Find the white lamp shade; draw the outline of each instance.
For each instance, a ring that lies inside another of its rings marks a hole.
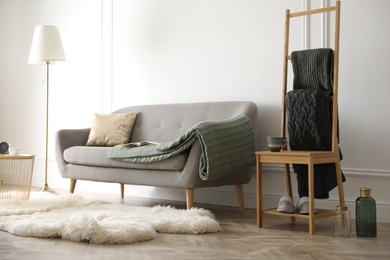
[[[28,63],[31,64],[45,63],[53,61],[65,61],[65,57],[63,48],[59,32],[56,26],[45,25],[43,26],[37,26],[35,30],[31,48]]]

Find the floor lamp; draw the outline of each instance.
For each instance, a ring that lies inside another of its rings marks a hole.
[[[48,128],[49,106],[49,66],[51,62],[56,61],[65,61],[65,57],[59,32],[56,26],[46,25],[42,26],[36,26],[29,56],[28,64],[46,64],[46,128],[45,167],[45,178],[44,185],[40,191],[46,191],[51,192],[50,187],[49,189],[47,179],[48,157]]]

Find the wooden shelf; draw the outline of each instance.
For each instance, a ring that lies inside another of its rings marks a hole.
[[[262,214],[275,215],[288,217],[292,217],[309,219],[309,215],[307,214],[291,213],[287,213],[277,212],[277,208],[267,208],[269,209],[264,209],[262,210]],[[315,219],[319,219],[324,218],[335,216],[335,211],[322,209],[317,209],[316,208],[317,212],[314,217]]]

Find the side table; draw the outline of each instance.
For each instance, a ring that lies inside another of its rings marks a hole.
[[[21,154],[16,156],[6,155],[0,155],[0,199],[15,198],[23,199],[28,200],[30,195],[31,186],[33,170],[34,166],[34,160],[35,156],[30,154]]]

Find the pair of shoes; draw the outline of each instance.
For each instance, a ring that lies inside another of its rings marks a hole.
[[[291,197],[286,195],[286,196],[281,197],[281,200],[280,198],[279,203],[277,208],[277,212],[288,213],[295,213],[295,208],[293,204],[292,198]]]
[[[301,214],[309,214],[309,198],[305,196],[300,198],[297,204],[297,212]],[[316,208],[314,211],[315,215],[317,212]]]
[[[307,197],[302,197],[298,200],[297,207],[294,207],[292,198],[290,196],[284,195],[279,201],[279,203],[277,208],[277,212],[288,213],[293,213],[297,212],[301,214],[309,214],[309,198]],[[316,209],[315,211],[315,215],[317,213]]]

